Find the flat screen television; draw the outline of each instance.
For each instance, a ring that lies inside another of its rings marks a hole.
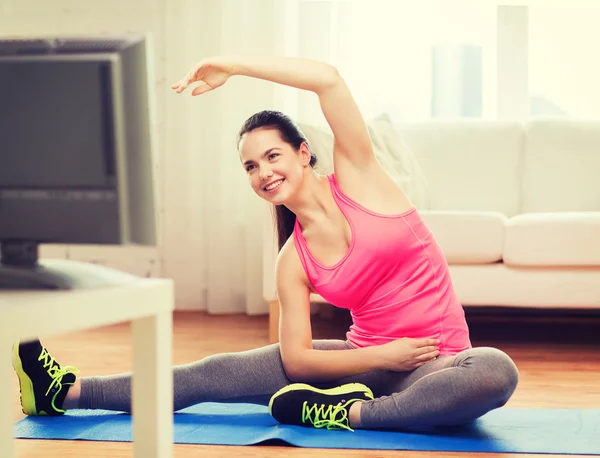
[[[75,265],[44,263],[38,257],[39,244],[156,245],[154,159],[153,86],[150,47],[147,37],[126,37],[56,37],[0,39],[0,288],[70,288],[91,281],[67,279],[73,272],[62,274],[53,270],[78,270]]]

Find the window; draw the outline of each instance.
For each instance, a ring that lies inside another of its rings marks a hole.
[[[326,30],[329,37],[310,36],[309,41],[319,43],[321,52],[341,70],[367,118],[385,111],[398,121],[411,121],[442,117],[493,117],[495,113],[495,7],[487,2],[430,0],[418,2],[406,2],[394,0],[347,0],[326,2],[305,1],[301,7],[301,23],[308,21],[320,27],[311,29],[311,34]],[[301,41],[300,54],[315,55],[314,46]],[[328,4],[328,17],[324,18],[324,4]],[[312,53],[306,46],[312,46]]]
[[[577,118],[600,118],[600,67],[597,62],[599,53],[598,48],[600,41],[600,5],[593,6],[589,4],[561,5],[533,5],[529,7],[529,85],[531,116],[565,116]]]
[[[414,122],[444,118],[512,119],[522,121],[533,116],[566,116],[578,118],[600,118],[600,66],[596,64],[600,39],[600,1],[592,0],[513,0],[423,0],[416,2],[397,0],[298,0],[296,34],[298,55],[334,62],[343,74],[367,119],[386,111],[397,122]],[[299,95],[299,119],[323,123],[319,108],[308,96]]]

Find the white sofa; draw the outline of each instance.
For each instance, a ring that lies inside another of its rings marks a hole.
[[[600,308],[600,122],[559,119],[538,119],[527,123],[481,121],[477,120],[441,121],[395,126],[397,136],[407,144],[425,178],[425,196],[419,196],[419,210],[445,253],[457,294],[464,306],[496,306],[550,308]],[[266,217],[264,235],[263,284],[264,297],[271,305],[271,341],[276,340],[277,305],[273,275],[276,253],[272,219]],[[398,170],[391,162],[383,159],[384,166]],[[320,296],[312,296],[314,303],[325,302]],[[394,139],[388,135],[384,140]]]

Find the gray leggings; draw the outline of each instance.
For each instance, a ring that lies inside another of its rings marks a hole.
[[[518,371],[512,360],[502,351],[487,347],[468,349],[454,356],[443,356],[410,372],[372,371],[326,383],[310,383],[320,388],[326,388],[352,382],[363,383],[373,391],[375,399],[363,403],[361,413],[363,429],[395,429],[411,427],[456,425],[467,423],[506,403],[514,391],[518,381]],[[192,363],[174,367],[174,411],[202,402],[246,402],[267,405],[271,396],[281,388],[291,383],[284,370],[278,343],[249,351],[213,355]],[[131,373],[118,375],[81,378],[80,409],[103,409],[129,412],[131,400]],[[340,340],[318,340],[313,342],[313,348],[320,350],[352,350],[351,344]]]

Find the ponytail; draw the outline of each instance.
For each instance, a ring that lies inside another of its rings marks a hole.
[[[274,205],[276,222],[276,226],[278,239],[278,251],[280,251],[288,239],[293,233],[296,220],[296,215],[286,207],[283,205]]]

